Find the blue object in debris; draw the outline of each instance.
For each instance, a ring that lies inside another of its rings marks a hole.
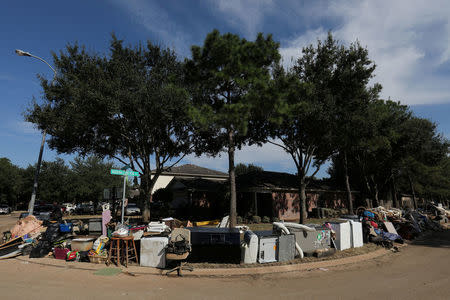
[[[72,230],[72,223],[67,223],[65,224],[63,223],[59,225],[60,232],[64,233],[71,232]]]
[[[403,242],[403,240],[401,236],[397,234],[386,232],[382,230],[378,229],[374,229],[377,235],[381,236],[384,240],[396,241],[401,242],[399,241]]]
[[[364,210],[364,216],[371,218],[375,218],[375,217],[374,213],[371,212],[366,210],[365,212]]]

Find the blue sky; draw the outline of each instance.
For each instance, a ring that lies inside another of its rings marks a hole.
[[[15,56],[14,49],[23,49],[43,58],[51,63],[51,52],[63,50],[66,44],[76,42],[85,45],[89,51],[103,53],[107,52],[111,31],[130,44],[148,40],[174,48],[181,58],[189,56],[191,44],[201,45],[207,33],[216,28],[223,32],[232,32],[253,40],[257,32],[272,33],[281,46],[280,50],[286,68],[300,54],[301,48],[325,36],[329,29],[344,44],[358,39],[362,45],[368,47],[370,56],[378,64],[374,81],[383,84],[382,97],[400,101],[411,106],[416,115],[428,118],[437,123],[439,132],[450,137],[450,11],[450,1],[322,1],[231,0],[177,1],[109,0],[81,1],[9,1],[1,4],[0,15],[0,157],[9,157],[13,163],[23,167],[36,162],[41,136],[30,124],[24,122],[22,115],[34,95],[39,101],[41,90],[36,75],[41,74],[49,78],[53,76],[52,71],[43,63],[32,58]],[[290,158],[275,146],[267,145],[261,148],[245,146],[237,155],[237,162],[255,163],[269,170],[295,172]],[[228,170],[226,154],[218,158],[186,157],[182,163],[192,163],[224,171]],[[57,153],[45,147],[44,160],[53,160]],[[326,167],[319,172],[320,177],[326,175]]]

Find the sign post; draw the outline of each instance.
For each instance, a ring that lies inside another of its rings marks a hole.
[[[128,165],[121,170],[115,169],[111,169],[110,172],[113,175],[122,175],[124,179],[123,184],[123,190],[122,203],[121,222],[123,225],[124,221],[125,201],[125,197],[126,185],[127,176],[139,176],[139,172],[133,171],[127,171],[126,169],[130,168],[129,167]]]

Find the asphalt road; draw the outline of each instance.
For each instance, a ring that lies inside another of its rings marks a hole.
[[[261,275],[227,278],[197,278],[188,276],[181,278],[169,278],[157,275],[141,275],[133,276],[122,274],[111,276],[99,276],[90,271],[39,265],[13,259],[0,261],[0,299],[114,299],[118,298],[141,299],[352,299],[450,299],[450,229],[443,232],[436,232],[401,249],[400,253],[393,253],[362,263],[302,272],[295,272],[273,275]]]

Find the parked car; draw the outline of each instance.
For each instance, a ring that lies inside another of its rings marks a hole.
[[[7,205],[2,204],[1,206],[0,204],[0,214],[10,214],[11,212],[11,208]]]
[[[88,203],[81,203],[83,204],[79,204],[76,206],[75,213],[81,215],[92,214],[94,213],[94,209],[93,205],[92,205]]]
[[[37,219],[42,220],[49,220],[50,218],[50,216],[53,210],[53,205],[49,204],[41,204],[39,205],[35,205],[34,208],[33,213],[36,217]]]
[[[137,203],[128,203],[127,208],[126,206],[125,214],[128,215],[139,215],[141,212],[140,208],[135,204]]]
[[[63,206],[64,214],[66,214],[70,215],[74,213],[76,209],[76,205],[71,203],[63,203],[62,206]]]

